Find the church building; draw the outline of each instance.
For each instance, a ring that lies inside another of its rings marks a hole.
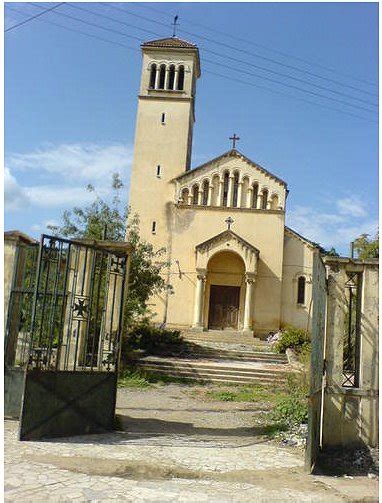
[[[293,326],[310,330],[313,255],[320,252],[317,246],[285,225],[285,218],[288,189],[285,181],[247,157],[237,149],[238,136],[231,136],[232,148],[198,167],[191,168],[191,158],[197,81],[201,74],[198,46],[176,37],[148,41],[142,44],[143,57],[141,83],[139,92],[134,157],[129,202],[132,212],[139,215],[141,237],[156,248],[166,248],[166,258],[170,265],[166,274],[166,282],[173,287],[151,300],[150,306],[156,323],[172,328],[200,330],[229,330],[261,337],[284,326]]]

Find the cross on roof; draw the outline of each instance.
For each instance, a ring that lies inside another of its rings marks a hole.
[[[230,230],[231,226],[234,222],[233,218],[230,216],[224,221],[228,224],[227,225],[228,230]]]
[[[236,147],[236,141],[239,141],[240,139],[240,137],[236,136],[236,134],[235,132],[233,136],[229,138],[230,141],[231,139],[233,143],[232,148],[233,149],[237,148]]]
[[[174,20],[172,24],[173,28],[173,35],[171,36],[176,37],[176,32],[178,17],[178,16],[177,14],[174,18]]]

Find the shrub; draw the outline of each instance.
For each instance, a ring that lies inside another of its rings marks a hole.
[[[299,353],[306,344],[311,344],[309,343],[308,334],[304,330],[292,327],[288,327],[282,334],[281,337],[278,341],[275,346],[276,351],[280,353],[285,353],[286,349],[291,348],[295,350]]]
[[[146,323],[132,327],[122,341],[122,361],[124,361],[130,352],[136,350],[143,350],[148,353],[158,353],[160,350],[169,346],[172,347],[183,344],[183,339],[180,334],[180,331],[162,329]]]

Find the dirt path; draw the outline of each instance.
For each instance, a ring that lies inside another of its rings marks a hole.
[[[351,479],[307,476],[303,470],[303,451],[280,446],[267,440],[258,422],[262,407],[258,404],[230,403],[206,399],[206,387],[167,385],[143,390],[120,389],[118,396],[118,412],[121,431],[102,435],[92,435],[48,442],[17,442],[16,437],[17,423],[6,422],[6,460],[5,477],[6,501],[103,501],[160,502],[164,503],[181,502],[199,503],[206,502],[312,502],[377,501],[377,481],[364,478]]]

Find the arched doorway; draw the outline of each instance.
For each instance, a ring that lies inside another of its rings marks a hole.
[[[236,330],[242,325],[244,297],[244,288],[245,266],[244,262],[240,256],[234,252],[228,251],[221,251],[211,257],[207,266],[207,275],[206,302],[208,325],[208,329],[231,329]]]

